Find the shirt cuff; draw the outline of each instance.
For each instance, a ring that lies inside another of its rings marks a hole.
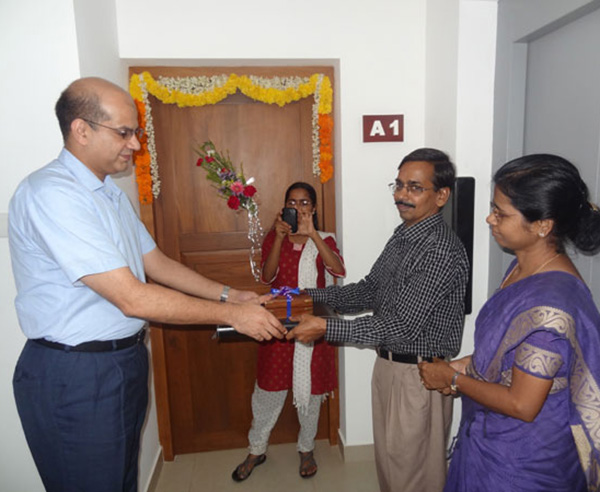
[[[305,289],[306,293],[312,298],[314,302],[325,303],[326,303],[326,297],[325,290],[327,289],[322,289],[308,288],[310,289]]]
[[[352,333],[353,333],[351,320],[347,320],[335,318],[336,319],[327,319],[326,324],[326,332],[325,337],[326,341],[333,342],[352,342]]]

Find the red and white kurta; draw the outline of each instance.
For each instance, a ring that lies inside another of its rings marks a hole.
[[[258,386],[262,389],[268,391],[275,391],[288,390],[292,388],[292,383],[294,348],[294,341],[272,339],[271,341],[260,343],[258,348],[257,377]],[[332,392],[337,386],[337,380],[335,368],[335,354],[334,347],[321,339],[314,343],[311,362],[311,394],[316,395]],[[299,284],[299,267],[302,255],[310,240],[305,244],[297,244],[290,242],[286,236],[283,241],[277,274],[270,286],[278,289],[284,287],[296,288]],[[340,277],[344,275],[337,275],[327,269],[320,255],[317,254],[315,259],[316,273],[317,278],[312,280],[314,287],[322,288],[326,286],[326,273]],[[262,246],[262,264],[266,261],[273,244],[276,232],[272,229],[266,236]],[[339,256],[339,252],[334,237],[328,234],[320,233],[324,237],[324,241],[333,252]],[[313,287],[304,284],[302,288]]]

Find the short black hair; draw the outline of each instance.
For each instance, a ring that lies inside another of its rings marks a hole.
[[[100,122],[108,120],[109,116],[102,107],[100,97],[94,91],[89,90],[74,89],[70,86],[61,93],[61,94],[55,105],[55,112],[58,119],[61,132],[63,137],[63,141],[66,142],[70,134],[71,128],[71,124],[75,119],[79,118],[95,122]]]
[[[455,167],[447,154],[439,150],[431,148],[420,148],[413,151],[404,157],[398,167],[398,170],[407,162],[423,161],[428,162],[434,166],[434,177],[432,182],[436,191],[445,187],[453,189],[456,177]]]

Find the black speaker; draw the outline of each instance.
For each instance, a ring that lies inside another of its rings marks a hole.
[[[473,247],[474,225],[475,181],[474,177],[458,177],[448,202],[442,210],[443,217],[463,243],[468,257],[469,265],[469,276],[465,298],[465,314],[470,314],[472,310]]]

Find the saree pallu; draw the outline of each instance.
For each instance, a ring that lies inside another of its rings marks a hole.
[[[538,492],[572,492],[600,490],[600,317],[588,288],[577,278],[563,272],[545,272],[524,279],[496,292],[483,307],[476,321],[475,349],[466,374],[482,381],[510,385],[513,366],[537,377],[553,380],[552,388],[540,412],[533,422],[529,423],[494,412],[464,396],[461,423],[455,448],[452,455],[445,492],[519,491]]]

